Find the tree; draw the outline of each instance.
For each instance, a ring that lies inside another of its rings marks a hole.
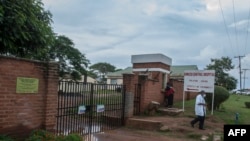
[[[92,71],[92,73],[94,72],[97,74],[95,75],[101,79],[101,82],[105,82],[106,81],[105,77],[108,72],[114,72],[116,71],[116,67],[108,63],[104,62],[102,62],[94,64],[89,67],[91,73]]]
[[[228,57],[223,57],[220,59],[211,59],[212,64],[207,65],[205,69],[208,70],[215,70],[215,81],[216,85],[222,86],[228,89],[228,90],[232,90],[236,88],[237,83],[237,79],[236,79],[228,74],[227,72],[234,68],[234,66],[232,64],[232,60]]]
[[[55,42],[50,48],[49,53],[49,58],[51,59],[59,62],[59,76],[61,76],[63,78],[68,75],[70,75],[72,80],[77,80],[81,79],[82,74],[83,75],[87,78],[87,72],[86,68],[88,65],[90,60],[86,59],[85,55],[81,53],[78,49],[74,48],[74,42],[67,37],[62,35],[56,37]]]
[[[73,80],[80,80],[83,74],[86,82],[87,74],[86,68],[89,62],[81,52],[74,47],[74,43],[66,36],[57,36],[53,31],[51,27],[52,19],[52,15],[49,11],[45,11],[43,7],[43,3],[39,0],[0,0],[0,47],[0,54],[11,56],[44,61],[54,60],[59,62],[59,76],[63,78],[66,76],[70,75]]]
[[[39,0],[1,0],[0,3],[0,46],[1,46],[0,50],[0,54],[25,58],[34,59],[48,59],[46,55],[49,46],[53,43],[54,35],[51,26],[52,19],[52,15],[49,11],[45,11],[43,7],[43,3]]]

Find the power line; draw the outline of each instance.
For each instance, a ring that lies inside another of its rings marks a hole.
[[[219,3],[222,15],[224,23],[224,24],[226,31],[229,41],[230,45],[233,51],[233,49],[232,42],[227,28],[224,15],[223,10],[221,5],[221,1],[219,0]]]
[[[238,39],[239,37],[238,36],[236,18],[235,4],[234,0],[232,0],[233,8],[234,25],[235,34],[235,38],[236,44],[235,42],[235,47],[233,47],[232,40],[230,39],[234,37],[231,34],[231,38],[229,34],[229,29],[228,29],[222,7],[221,0],[217,0],[219,1],[219,4],[221,11],[224,23],[224,24],[226,31],[229,41],[231,47],[233,52],[235,53],[233,54],[237,54],[238,52],[238,54],[239,55],[234,57],[239,59],[239,75],[240,79],[239,77],[240,85],[240,91],[242,88],[242,76],[241,76],[243,72],[242,73],[241,63],[241,59],[246,56],[240,56],[240,48],[238,42],[239,44]],[[248,28],[250,25],[250,6],[249,8],[247,28],[246,38],[245,47],[245,52],[247,51],[246,48],[247,50],[248,39],[247,41],[248,37]],[[245,71],[247,70],[244,70],[244,89],[245,87],[245,81],[246,77],[245,76]],[[233,51],[236,50],[237,50],[237,53]]]
[[[243,85],[243,89],[245,89],[245,85],[246,73],[247,70],[250,70],[250,69],[242,69],[243,71],[244,76],[243,79],[244,80],[243,83],[244,81]]]
[[[235,14],[235,5],[234,7],[235,3],[234,5],[234,0],[232,0],[233,4],[233,13],[234,19],[234,23],[235,27],[234,25],[235,29],[234,27],[235,31],[235,34],[236,46],[238,48],[238,40],[237,27],[236,19]],[[238,49],[238,54],[239,54],[239,50]]]
[[[246,51],[247,45],[247,43],[248,39],[247,41],[248,37],[248,30],[250,17],[250,6],[249,8],[249,14],[248,12],[249,16],[248,14],[248,19],[246,31],[247,33],[246,34],[246,38],[245,51],[246,53],[247,49]]]
[[[234,58],[238,58],[239,60],[239,68],[240,82],[240,90],[242,90],[241,76],[242,71],[241,70],[241,58],[246,56],[237,56]]]

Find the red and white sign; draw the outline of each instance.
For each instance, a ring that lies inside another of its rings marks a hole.
[[[188,71],[184,71],[184,91],[197,92],[204,90],[206,92],[210,93],[214,93],[214,87],[215,71],[213,70],[186,70]]]

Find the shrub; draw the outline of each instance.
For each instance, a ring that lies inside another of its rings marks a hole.
[[[82,137],[80,135],[76,134],[69,134],[69,135],[65,137],[62,141],[82,141]]]
[[[37,129],[39,130],[34,130],[31,134],[25,141],[83,141],[82,137],[80,135],[73,133],[66,136],[57,136],[52,133],[45,130],[43,130]]]
[[[249,108],[250,108],[250,102],[245,102],[246,107]]]
[[[55,140],[55,136],[51,133],[45,130],[43,130],[37,129],[39,130],[35,130],[31,132],[31,135],[24,141],[42,141],[44,140],[49,141],[53,141]]]
[[[221,104],[222,103],[228,99],[230,95],[229,91],[225,88],[221,86],[215,86],[214,95],[214,110],[217,109],[219,109]],[[206,100],[208,105],[208,109],[211,110],[212,108],[212,94],[207,94],[206,96]]]
[[[6,135],[0,135],[0,141],[14,141],[12,138]]]

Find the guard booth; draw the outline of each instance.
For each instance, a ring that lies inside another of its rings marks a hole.
[[[134,113],[132,114],[136,115],[140,114],[144,112],[149,109],[148,108],[149,104],[153,101],[154,102],[160,103],[162,105],[164,100],[164,96],[162,92],[165,88],[170,76],[170,67],[172,63],[172,59],[162,54],[158,53],[159,54],[146,54],[132,55],[131,60],[133,68],[132,73],[133,74],[123,74],[123,82],[126,86],[126,91],[127,93],[131,93],[135,96],[133,105],[134,105],[133,109]]]

